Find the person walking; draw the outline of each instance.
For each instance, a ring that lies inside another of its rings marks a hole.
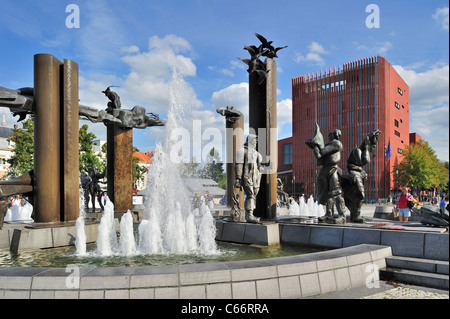
[[[414,201],[414,200],[413,196],[409,193],[408,194],[408,189],[409,188],[406,187],[402,188],[402,193],[397,197],[396,202],[396,208],[398,211],[399,216],[399,220],[402,221],[408,222],[409,217],[411,216],[411,212],[409,207],[408,206],[408,201]]]

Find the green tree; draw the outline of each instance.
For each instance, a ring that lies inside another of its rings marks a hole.
[[[218,184],[218,186],[225,189],[226,187],[226,176],[224,173],[222,160],[221,162],[219,154],[213,147],[207,157],[206,162],[203,168],[202,173],[202,177],[211,179],[215,180]]]
[[[6,161],[10,166],[5,176],[8,179],[20,176],[35,168],[34,167],[34,122],[32,118],[30,118],[23,122],[23,129],[19,128],[13,128],[12,133],[11,142],[15,142],[14,154]]]
[[[181,167],[181,173],[182,177],[187,178],[197,178],[201,176],[202,174],[202,168],[197,160],[195,156],[193,156],[193,157],[189,163],[183,163]]]
[[[419,142],[406,146],[403,152],[404,157],[401,163],[394,166],[394,171],[399,170],[398,181],[400,186],[408,186],[415,189],[422,189],[441,188],[448,184],[449,178],[448,166],[446,168],[444,163],[440,162],[436,155],[435,151],[430,147],[428,142],[424,140],[419,141]]]
[[[88,125],[84,123],[79,130],[79,142],[80,146],[79,151],[79,171],[89,173],[91,170],[93,165],[96,165],[99,171],[103,171],[105,165],[103,163],[100,159],[100,157],[95,154],[93,150],[93,141],[97,136],[93,133],[88,131]]]

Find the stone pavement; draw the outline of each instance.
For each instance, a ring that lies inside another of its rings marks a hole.
[[[368,288],[364,286],[337,292],[309,297],[308,299],[449,299],[449,291],[435,289],[410,285],[384,282],[385,281],[379,281],[379,287]]]
[[[442,293],[430,291],[426,291],[422,289],[415,289],[404,287],[399,286],[383,292],[368,296],[360,298],[363,299],[449,299],[449,293]]]
[[[390,283],[379,281],[379,288],[368,288],[364,286],[337,292],[309,297],[308,299],[449,299],[449,291],[409,285],[404,284]],[[381,220],[380,221],[397,226],[403,227],[407,230],[410,229],[435,232],[441,232],[444,228],[422,226],[419,222],[405,222]],[[361,212],[361,216],[368,218],[370,220],[374,221],[373,216],[377,205],[372,205],[363,205]]]

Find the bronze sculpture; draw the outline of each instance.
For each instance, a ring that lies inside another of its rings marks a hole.
[[[364,218],[360,216],[362,204],[365,197],[363,180],[368,176],[362,167],[371,161],[381,131],[377,129],[365,137],[361,145],[353,149],[350,154],[347,161],[347,171],[343,172],[340,183],[344,192],[345,205],[350,209],[350,219],[352,222],[363,223],[365,222]]]
[[[258,85],[261,85],[266,79],[267,73],[271,70],[267,69],[266,63],[265,63],[260,60],[260,57],[263,56],[273,59],[278,57],[277,54],[278,51],[287,47],[287,46],[275,48],[271,45],[273,41],[267,41],[262,35],[255,33],[254,34],[261,42],[261,46],[257,47],[253,45],[249,46],[244,46],[244,49],[248,51],[250,55],[251,59],[241,58],[237,58],[249,66],[248,73],[253,73],[254,72],[258,74]]]
[[[314,138],[306,140],[306,145],[312,149],[317,161],[317,166],[322,166],[317,176],[316,183],[316,187],[314,196],[316,201],[320,204],[326,206],[326,215],[322,217],[318,221],[330,223],[345,223],[345,215],[348,211],[343,198],[339,183],[339,177],[341,170],[338,166],[343,148],[342,144],[339,140],[342,134],[340,130],[337,129],[329,133],[329,142],[325,144],[318,124],[316,124],[315,134]],[[333,215],[335,205],[339,216],[335,219]]]
[[[239,198],[243,190],[246,195],[246,198],[244,204],[246,222],[253,223],[258,223],[261,219],[254,216],[253,213],[256,207],[256,198],[259,191],[261,179],[261,174],[260,170],[262,163],[262,156],[256,149],[258,140],[257,135],[249,134],[243,148],[239,149],[236,154],[235,177],[235,183],[234,187],[235,189],[233,201],[234,205],[232,209],[236,212],[240,212],[239,202]]]

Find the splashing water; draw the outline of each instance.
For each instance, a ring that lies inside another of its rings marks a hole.
[[[127,213],[122,216],[120,223],[120,250],[121,254],[126,255],[131,255],[136,253],[136,247],[133,228],[133,217],[129,209]]]
[[[296,201],[292,201],[290,204],[288,214],[290,216],[294,216],[317,217],[321,217],[325,215],[325,211],[323,207],[323,205],[319,205],[316,201],[315,203],[313,196],[310,196],[306,204],[302,198],[300,201],[300,205],[299,203],[298,205]]]
[[[98,237],[96,243],[97,248],[96,251],[97,254],[103,256],[108,256],[112,255],[117,246],[117,237],[115,229],[114,212],[114,205],[108,198],[104,206],[104,210],[98,229]]]
[[[139,253],[144,254],[200,254],[209,255],[218,253],[217,245],[215,241],[216,228],[214,220],[208,207],[203,205],[197,213],[191,211],[191,195],[185,187],[179,171],[179,165],[180,159],[177,151],[174,147],[178,141],[173,138],[183,124],[183,117],[190,107],[185,103],[188,93],[186,82],[174,72],[170,87],[170,101],[165,128],[164,146],[158,143],[156,147],[153,164],[149,167],[147,188],[143,191],[144,195],[144,217],[138,228],[138,244],[134,237],[132,216],[130,212],[123,215],[120,225],[120,241],[118,245],[115,228],[113,203],[107,199],[98,230],[95,255],[108,256],[115,254],[126,255]],[[85,233],[83,240],[84,222],[84,211],[83,218],[80,210],[80,216],[77,222],[77,254],[86,254],[86,242]]]
[[[75,243],[76,249],[76,255],[82,256],[86,255],[86,243],[87,239],[85,231],[85,215],[84,204],[85,206],[84,199],[84,191],[81,185],[81,181],[80,179],[79,186],[80,184],[79,191],[79,216],[76,221],[76,239]]]
[[[148,184],[144,194],[144,220],[148,226],[139,229],[141,240],[148,244],[139,246],[142,252],[160,251],[164,253],[198,253],[205,254],[216,253],[217,248],[214,238],[210,235],[211,229],[215,230],[214,220],[209,210],[197,215],[191,211],[191,203],[192,195],[185,187],[179,171],[179,161],[181,160],[175,147],[178,142],[175,135],[183,124],[183,115],[189,110],[190,106],[186,104],[186,82],[175,73],[170,84],[170,102],[165,131],[165,145],[157,144],[154,162],[149,168],[148,175]],[[154,239],[147,238],[152,235],[146,228],[151,227],[162,235],[153,246]]]

